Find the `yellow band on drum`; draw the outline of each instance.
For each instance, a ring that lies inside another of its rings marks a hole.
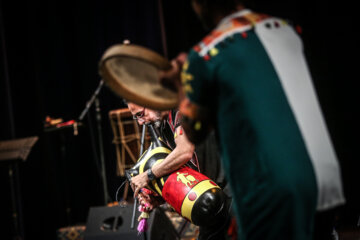
[[[181,215],[192,221],[191,215],[193,207],[195,203],[201,195],[205,192],[210,189],[216,188],[220,188],[220,187],[211,183],[210,184],[211,180],[206,180],[202,181],[196,185],[189,191],[184,200],[181,207]],[[191,193],[195,193],[196,194],[196,198],[194,200],[190,200],[189,197],[189,196]]]
[[[152,150],[151,151],[148,155],[146,160],[144,160],[142,164],[140,166],[139,170],[139,174],[143,173],[144,172],[144,168],[149,158],[150,158],[154,155],[158,153],[168,153],[168,154],[172,151],[167,148],[163,147],[158,147]]]
[[[157,182],[156,180],[158,179],[154,179],[153,181],[152,179],[152,183],[158,193],[162,196],[162,192],[159,187]],[[154,166],[162,162],[164,159],[160,159],[156,161],[153,166]],[[164,184],[164,180],[162,176],[160,179],[160,180],[162,184],[163,187]]]

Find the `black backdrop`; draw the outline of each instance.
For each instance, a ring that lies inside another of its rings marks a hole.
[[[2,28],[0,32],[5,48],[1,47],[0,84],[0,140],[33,136],[40,137],[26,162],[19,163],[18,171],[25,239],[55,239],[55,230],[66,225],[84,223],[90,206],[103,205],[102,185],[93,152],[92,131],[96,134],[94,108],[89,113],[91,123],[86,118],[78,136],[74,136],[71,130],[44,133],[43,124],[45,116],[60,117],[66,120],[76,119],[97,87],[100,79],[97,68],[98,61],[107,47],[127,39],[133,43],[143,45],[163,54],[157,0],[109,1],[33,1],[13,2],[1,0]],[[356,32],[355,11],[349,0],[336,7],[324,0],[292,1],[278,0],[274,1],[254,1],[249,3],[254,9],[291,19],[302,27],[306,52],[320,101],[342,168],[347,204],[342,211],[341,222],[353,225],[360,212],[360,199],[357,195],[359,163],[357,152],[359,123],[357,118],[359,97],[356,89],[358,54]],[[180,51],[186,51],[206,33],[194,15],[188,1],[163,1],[168,56],[171,60]],[[120,99],[107,88],[103,88],[99,96],[102,113],[103,133],[108,185],[110,196],[114,201],[116,189],[123,180],[115,175],[115,149],[112,143],[112,134],[107,112],[123,106]],[[10,188],[8,173],[9,162],[0,162],[0,197],[1,239],[10,239],[13,233]]]

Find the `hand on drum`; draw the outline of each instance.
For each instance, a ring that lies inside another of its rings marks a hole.
[[[171,66],[173,67],[169,70],[165,71],[159,71],[159,78],[160,82],[164,87],[169,88],[178,92],[181,93],[181,83],[181,79],[180,75],[182,67],[185,61],[186,61],[187,55],[186,53],[180,53],[176,58],[171,61]]]
[[[131,182],[130,184],[134,192],[134,197],[137,197],[139,192],[142,188],[146,187],[149,181],[147,174],[147,171],[136,176],[131,178]]]
[[[139,204],[143,206],[147,206],[146,209],[149,213],[150,212],[155,208],[162,204],[156,197],[145,192],[140,192],[138,195]]]

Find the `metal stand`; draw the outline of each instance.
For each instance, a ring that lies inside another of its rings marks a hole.
[[[101,120],[102,122],[101,113],[99,99],[97,98],[95,98],[96,113],[97,127],[98,131],[98,135],[99,141],[98,140],[100,154],[101,170],[101,175],[103,180],[104,198],[104,202],[106,205],[109,201],[109,198],[107,186],[106,172],[104,152],[103,141],[102,131]]]
[[[24,239],[24,233],[22,219],[21,195],[20,193],[18,161],[21,160],[25,161],[27,158],[33,145],[35,144],[39,137],[31,137],[27,138],[19,139],[4,141],[0,142],[0,160],[8,161],[11,160],[15,162],[10,163],[9,170],[10,189],[11,193],[12,207],[12,216],[15,234],[13,238],[15,240],[20,240]]]
[[[105,81],[101,80],[98,87],[97,88],[91,98],[87,103],[85,108],[80,115],[78,119],[80,121],[82,121],[85,116],[89,110],[91,106],[97,97],[104,83],[104,82]]]
[[[22,201],[20,185],[19,176],[19,166],[17,161],[15,162],[10,164],[9,167],[9,173],[10,189],[11,193],[12,211],[12,217],[14,229],[14,234],[13,239],[16,240],[23,240],[24,238],[23,218],[22,207]]]
[[[72,217],[71,198],[69,191],[69,184],[67,170],[68,172],[68,163],[67,140],[67,131],[73,131],[73,135],[78,135],[78,128],[84,124],[76,122],[73,120],[67,122],[54,125],[45,125],[44,132],[49,133],[54,133],[54,132],[58,133],[58,137],[60,141],[60,152],[61,160],[57,168],[61,173],[61,185],[59,188],[63,193],[65,204],[65,211],[67,223],[70,226],[72,223]]]
[[[101,120],[102,120],[101,115],[100,103],[98,97],[98,95],[105,81],[101,80],[98,87],[97,88],[91,98],[87,103],[85,108],[80,115],[78,119],[80,123],[88,112],[93,103],[95,102],[96,117],[98,134],[99,142],[98,140],[99,147],[99,151],[101,166],[101,175],[103,187],[104,199],[104,204],[106,205],[109,201],[109,197],[107,185],[106,171],[105,162],[102,133]]]

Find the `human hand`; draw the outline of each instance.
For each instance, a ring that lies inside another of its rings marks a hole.
[[[161,70],[160,72],[159,70],[159,80],[161,84],[165,87],[173,90],[177,92],[181,91],[181,77],[180,77],[182,66],[186,60],[187,56],[187,54],[183,52],[170,62],[171,66],[170,70],[165,71]]]
[[[146,211],[150,212],[155,208],[162,204],[157,198],[152,195],[150,195],[145,192],[140,192],[138,195],[139,204],[145,207]]]
[[[137,197],[139,192],[142,188],[146,187],[149,181],[147,174],[147,172],[144,172],[136,176],[131,178],[131,182],[130,184],[134,192],[134,197]]]

